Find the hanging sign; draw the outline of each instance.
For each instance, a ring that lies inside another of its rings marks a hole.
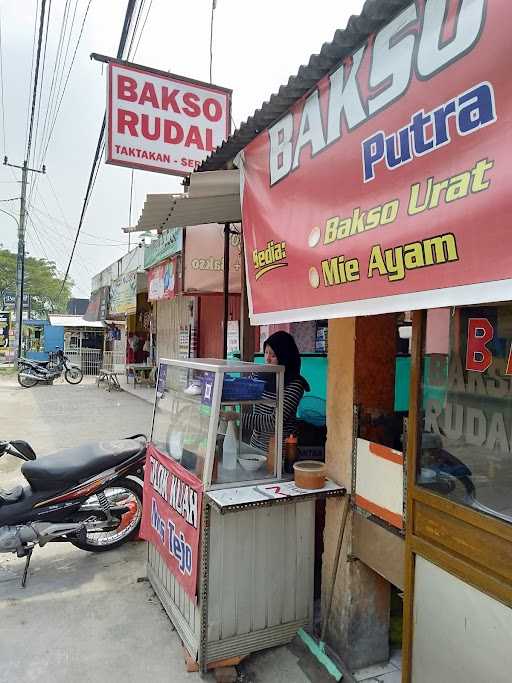
[[[110,289],[110,293],[109,314],[132,314],[136,312],[137,286],[137,272],[134,271],[123,275],[112,283]]]
[[[216,223],[187,227],[184,257],[184,291],[191,293],[219,293],[223,291],[224,271],[224,226]],[[241,289],[241,238],[239,234],[230,234],[230,240],[229,289],[230,293],[239,293]],[[233,228],[240,230],[234,223]]]
[[[147,450],[144,480],[143,512],[140,535],[154,545],[173,574],[191,599],[196,600],[197,594],[197,580],[199,564],[199,544],[203,490],[201,482],[194,476],[170,458],[159,452],[151,443]]]
[[[509,46],[512,4],[504,0],[463,0],[459,2],[430,0],[410,4],[292,107],[280,120],[253,140],[240,155],[243,226],[252,323],[259,324],[398,311],[451,304],[510,299],[512,264],[506,245],[511,241],[508,217],[512,213],[510,121],[512,117],[512,96],[507,75],[512,66]]]
[[[145,247],[144,254],[144,268],[146,269],[181,251],[182,249],[182,228],[173,228],[163,232],[158,238]]]
[[[107,112],[107,163],[176,175],[188,175],[229,136],[231,91],[214,85],[131,64],[110,62],[108,69]]]
[[[108,309],[109,295],[110,287],[101,287],[96,292],[92,293],[86,312],[84,315],[84,320],[91,321],[97,321],[106,320],[108,316]]]
[[[4,293],[3,298],[4,309],[14,309],[16,304],[16,293]],[[23,294],[23,309],[28,311],[30,302],[30,294]]]
[[[148,284],[148,300],[153,301],[175,298],[179,290],[179,276],[178,259],[174,257],[149,270],[147,274]]]

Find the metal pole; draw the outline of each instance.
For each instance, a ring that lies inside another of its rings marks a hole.
[[[18,232],[18,247],[16,267],[16,303],[15,307],[16,315],[15,338],[15,358],[19,359],[21,355],[22,343],[22,327],[23,305],[24,281],[25,253],[25,230],[26,208],[27,173],[28,167],[27,160],[25,160],[22,167],[22,180],[20,210],[20,218]]]
[[[229,256],[230,238],[230,224],[226,223],[224,226],[224,277],[223,286],[224,308],[223,335],[223,358],[227,359],[227,342],[228,328],[229,306],[229,276],[230,260]]]

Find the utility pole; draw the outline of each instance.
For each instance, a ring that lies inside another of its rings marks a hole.
[[[18,247],[16,267],[16,294],[15,313],[16,317],[15,332],[15,356],[16,360],[20,358],[22,342],[22,327],[25,266],[25,241],[26,207],[27,181],[28,171],[42,173],[46,173],[46,167],[43,165],[41,170],[30,168],[28,166],[27,160],[25,160],[22,166],[8,163],[8,159],[6,155],[4,158],[4,165],[22,170],[22,181],[20,205],[20,216],[18,228]]]

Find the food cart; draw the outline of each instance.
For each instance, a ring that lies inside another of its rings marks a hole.
[[[282,477],[282,450],[284,367],[213,359],[171,360],[160,361],[151,438],[146,466],[142,534],[148,541],[147,576],[188,652],[204,672],[219,663],[240,658],[258,650],[289,642],[300,628],[313,622],[315,498],[344,495],[345,489],[327,479],[321,489],[309,490],[297,488],[290,476]],[[251,445],[251,433],[233,413],[251,412],[261,404],[275,407],[275,432],[266,453]],[[266,383],[256,378],[269,378],[275,376],[275,400],[261,396]],[[232,420],[224,419],[227,410]]]

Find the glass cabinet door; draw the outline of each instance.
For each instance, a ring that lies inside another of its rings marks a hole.
[[[156,447],[201,479],[205,486],[223,486],[247,482],[264,482],[281,476],[282,408],[283,374],[275,369],[255,372],[251,363],[251,372],[239,372],[245,364],[238,363],[235,367],[236,371],[230,372],[229,364],[221,365],[222,361],[209,361],[196,360],[188,368],[185,363],[161,362],[159,371],[152,434],[152,440]]]
[[[423,365],[422,393],[423,425],[419,447],[418,485],[458,503],[512,523],[512,303],[428,310]]]
[[[181,368],[161,363],[157,386],[157,396],[153,421],[152,440],[158,449],[181,464],[186,469],[202,480],[206,459],[210,410],[203,402],[202,389],[205,372]]]

